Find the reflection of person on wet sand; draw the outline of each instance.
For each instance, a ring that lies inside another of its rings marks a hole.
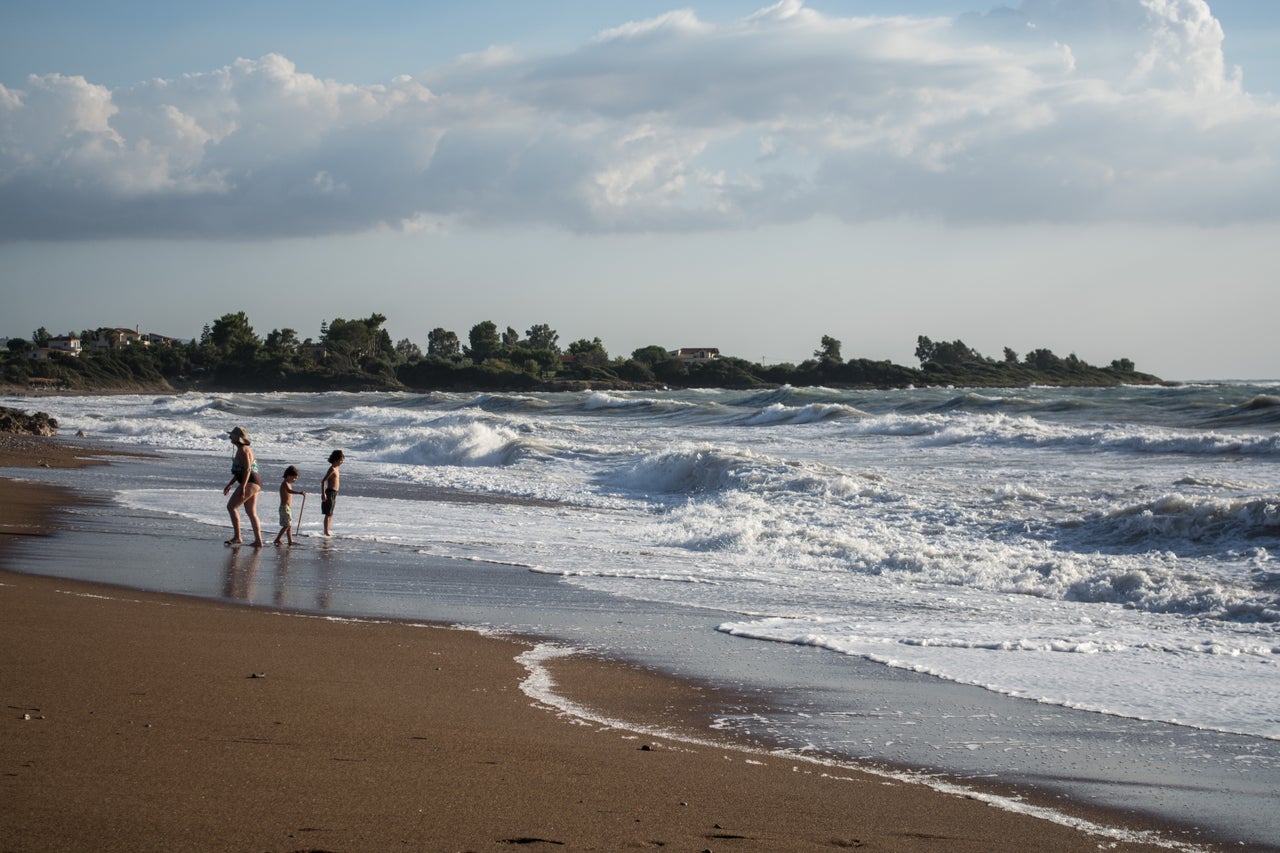
[[[240,549],[231,549],[225,570],[223,594],[226,598],[251,602],[254,594],[256,573],[261,551],[253,550],[250,555],[242,556]]]
[[[238,426],[229,432],[230,441],[237,447],[232,464],[232,477],[224,488],[224,495],[231,494],[227,506],[233,529],[233,536],[224,544],[237,545],[242,543],[239,508],[243,505],[255,536],[253,547],[263,547],[260,525],[256,509],[258,496],[261,491],[262,483],[248,434],[242,427]]]
[[[292,555],[287,549],[280,553],[279,559],[274,567],[273,604],[278,607],[284,607],[287,602],[289,587],[290,562]]]

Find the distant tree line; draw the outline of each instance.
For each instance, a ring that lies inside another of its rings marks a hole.
[[[959,340],[935,342],[921,335],[917,340],[918,369],[883,360],[843,359],[840,340],[824,335],[812,357],[798,364],[761,364],[730,356],[689,360],[658,344],[635,349],[628,357],[610,355],[599,337],[578,339],[561,348],[557,331],[543,323],[521,331],[486,320],[471,327],[464,342],[455,332],[439,327],[427,332],[425,350],[407,338],[394,343],[383,326],[387,318],[376,313],[362,319],[335,318],[321,323],[317,337],[300,338],[294,328],[274,329],[264,337],[257,335],[244,311],[225,315],[204,326],[198,338],[189,341],[129,342],[100,329],[80,332],[79,339],[99,342],[75,355],[46,348],[55,338],[42,327],[29,339],[11,339],[0,357],[4,383],[14,385],[47,382],[74,389],[187,388],[316,391],[322,390],[553,389],[579,387],[754,387],[783,385],[885,388],[943,384],[992,387],[1034,384],[1101,385],[1156,383],[1159,378],[1137,372],[1131,360],[1123,358],[1097,368],[1071,355],[1061,358],[1047,349],[1032,350],[1023,357],[1005,347],[1002,359],[986,358]]]

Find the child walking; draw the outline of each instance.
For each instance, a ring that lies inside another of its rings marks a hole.
[[[334,450],[328,458],[330,465],[322,481],[322,502],[321,507],[324,520],[323,531],[325,536],[331,536],[331,521],[339,490],[340,482],[340,476],[339,469],[345,458],[342,450]]]
[[[279,512],[279,521],[281,529],[274,541],[274,545],[280,546],[282,538],[286,538],[289,546],[294,544],[292,529],[292,515],[291,508],[293,495],[306,495],[305,491],[293,489],[293,485],[299,477],[299,470],[291,464],[284,471],[282,482],[279,488],[280,501]]]

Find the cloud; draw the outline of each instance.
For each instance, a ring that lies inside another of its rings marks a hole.
[[[833,216],[852,222],[917,217],[953,223],[1129,221],[1215,224],[1276,218],[1280,110],[1274,99],[1243,92],[1240,71],[1224,67],[1222,29],[1204,0],[1035,0],[957,18],[837,18],[785,0],[736,22],[712,25],[688,10],[621,24],[560,55],[528,57],[497,48],[382,85],[358,86],[314,77],[278,54],[111,91],[75,75],[30,76],[21,88],[0,88],[0,239],[80,239],[129,236],[230,238],[330,234],[448,222],[453,226],[537,223],[582,232],[726,229]]]

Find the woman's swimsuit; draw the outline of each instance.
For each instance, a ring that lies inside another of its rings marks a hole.
[[[249,471],[248,482],[261,486],[262,483],[256,459],[249,467]],[[233,477],[239,478],[244,472],[244,465],[237,460],[233,460],[231,470]]]

